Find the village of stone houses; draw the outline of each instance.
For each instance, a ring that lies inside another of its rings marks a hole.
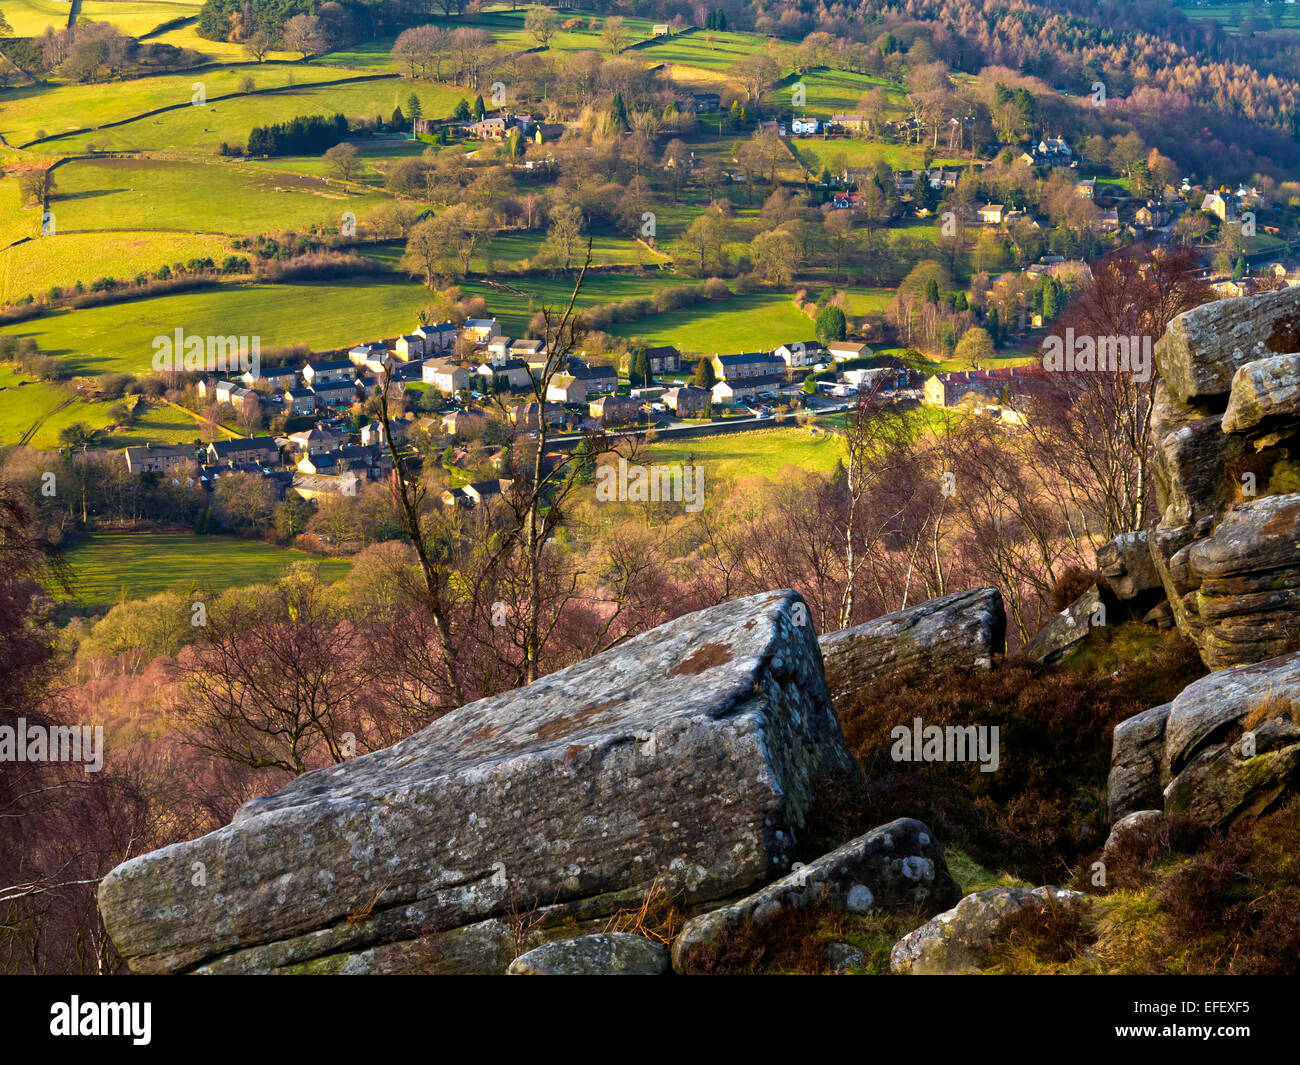
[[[1191,1016],[1168,974],[1215,977],[1202,998],[1237,1003],[1272,985],[1228,978],[1300,973],[1300,56],[1300,18],[1290,0],[1019,0],[1000,6],[960,0],[603,0],[583,7],[474,0],[0,0],[0,974],[872,975],[1129,975],[1145,982],[1090,981],[1079,1041],[1130,1036],[1252,1039],[1263,1018]],[[30,1011],[53,1036],[171,1037],[81,991]],[[988,981],[932,999],[995,1003]],[[345,1009],[330,981],[311,1016]],[[916,998],[883,980],[886,1005]],[[214,1001],[251,994],[226,981]]]

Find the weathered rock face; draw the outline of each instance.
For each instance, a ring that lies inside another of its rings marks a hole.
[[[1272,806],[1300,782],[1300,652],[1222,671],[1193,682],[1168,705],[1149,710],[1122,723],[1115,729],[1110,782],[1110,812],[1113,821],[1140,809],[1161,808],[1168,813],[1182,813],[1212,828],[1227,825],[1244,816],[1259,814]]]
[[[1114,596],[1123,602],[1141,599],[1145,593],[1163,589],[1153,561],[1146,531],[1120,534],[1097,551],[1097,567]]]
[[[507,970],[509,975],[664,975],[671,969],[668,948],[641,936],[624,933],[600,933],[550,943],[527,952],[514,960]]]
[[[1105,612],[1099,587],[1094,583],[1083,594],[1057,615],[1026,646],[1023,653],[1028,660],[1054,664],[1087,637],[1093,625],[1105,623]]]
[[[947,595],[898,612],[892,613],[855,627],[824,635],[820,641],[827,681],[836,705],[846,709],[860,689],[890,676],[920,670],[938,673],[965,668],[990,668],[993,656],[1005,650],[1006,617],[1002,598],[997,589],[987,588]]]
[[[1017,888],[995,888],[966,896],[952,909],[938,915],[900,940],[891,950],[891,971],[921,975],[963,974],[976,972],[988,959],[997,943],[999,930],[1006,920],[1020,911],[1030,908],[1042,910],[1048,906],[1080,907],[1089,903],[1089,895],[1048,886],[1033,889]]]
[[[815,906],[861,914],[883,911],[934,912],[954,903],[961,891],[948,872],[942,850],[925,825],[915,819],[903,818],[877,828],[737,902],[688,920],[672,946],[674,970],[687,975],[707,968],[707,959],[745,928],[752,931],[790,911]]]
[[[1110,821],[1114,824],[1130,812],[1162,806],[1163,786],[1168,782],[1164,775],[1163,760],[1165,729],[1172,704],[1164,704],[1130,718],[1116,726],[1113,733],[1111,767],[1108,782],[1108,800]]]
[[[477,924],[482,934],[462,947],[468,955],[500,957],[500,930],[489,922],[513,913],[564,906],[579,920],[634,904],[657,878],[664,889],[697,902],[732,897],[788,870],[820,785],[859,774],[845,746],[825,682],[817,642],[798,594],[787,591],[749,597],[682,618],[525,688],[463,707],[389,748],[302,776],[278,793],[244,804],[231,824],[206,836],[135,858],[109,873],[98,893],[105,923],[119,950],[136,971],[289,971],[319,962],[326,971],[356,971],[378,957],[386,971],[401,970],[409,942]]]
[[[1162,377],[1180,403],[1208,396],[1227,395],[1238,367],[1273,354],[1300,351],[1300,290],[1289,288],[1252,297],[1221,300],[1203,305],[1176,317],[1155,347],[1155,357]]]
[[[1152,557],[1178,627],[1195,641],[1206,664],[1216,669],[1260,661],[1300,647],[1300,354],[1300,290],[1288,289],[1253,297],[1210,303],[1175,318],[1154,351],[1161,378],[1156,388],[1152,419],[1156,497],[1160,518],[1149,537]]]
[[[1204,660],[1212,669],[1264,660],[1300,647],[1300,493],[1265,497],[1232,506],[1209,536],[1196,540],[1184,549],[1187,573],[1196,590],[1187,610],[1198,618],[1199,643]]]
[[[1291,353],[1257,360],[1240,367],[1234,376],[1222,426],[1225,434],[1251,430],[1264,423],[1279,421],[1293,421],[1300,417],[1300,354]]]

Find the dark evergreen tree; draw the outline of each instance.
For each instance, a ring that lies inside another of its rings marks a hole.
[[[645,345],[638,345],[631,350],[629,361],[629,379],[634,387],[644,387],[649,385],[651,376],[648,354]]]

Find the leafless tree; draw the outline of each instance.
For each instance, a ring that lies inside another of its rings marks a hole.
[[[1036,460],[1051,469],[1076,510],[1082,528],[1103,540],[1146,526],[1152,495],[1152,407],[1158,376],[1152,364],[1148,381],[1130,372],[1068,372],[1047,374],[1026,427],[1036,443]],[[1176,246],[1156,249],[1133,248],[1110,255],[1094,265],[1091,278],[1054,330],[1062,338],[1067,328],[1089,338],[1120,338],[1152,348],[1174,317],[1212,297],[1208,287],[1196,277],[1197,257],[1188,249]]]
[[[356,629],[331,615],[323,586],[314,581],[289,578],[250,600],[223,603],[208,616],[204,639],[181,654],[180,696],[174,714],[192,745],[219,757],[256,769],[272,769],[297,775],[328,762],[340,762],[348,755],[344,733],[360,737],[367,689],[365,671],[360,670]]]

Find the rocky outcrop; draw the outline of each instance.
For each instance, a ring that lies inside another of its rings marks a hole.
[[[1105,623],[1105,609],[1099,587],[1094,583],[1064,610],[1060,612],[1024,647],[1024,656],[1032,661],[1040,661],[1049,665],[1057,662],[1084,640],[1094,626]]]
[[[641,936],[625,933],[600,933],[555,942],[533,949],[515,959],[507,969],[508,975],[662,975],[671,971],[668,948]]]
[[[1176,318],[1154,349],[1160,374],[1153,407],[1154,475],[1159,520],[1149,536],[1152,557],[1178,627],[1195,641],[1207,666],[1218,669],[1264,660],[1300,646],[1300,390],[1300,290],[1288,289],[1241,299],[1219,301],[1199,307]]]
[[[1003,653],[1005,646],[1006,617],[1001,593],[991,587],[944,596],[820,638],[827,682],[836,706],[846,710],[860,690],[883,679],[919,671],[939,673],[955,669],[989,669],[994,655]]]
[[[1232,506],[1211,534],[1190,544],[1182,553],[1190,583],[1194,586],[1194,600],[1188,605],[1199,621],[1199,642],[1206,665],[1217,668],[1267,659],[1300,647],[1300,493],[1262,498]]]
[[[1122,723],[1114,732],[1110,794],[1111,820],[1118,820],[1136,810],[1152,808],[1182,814],[1210,827],[1227,826],[1242,817],[1266,812],[1300,782],[1300,652],[1217,672],[1188,685],[1170,704],[1149,710]]]
[[[1235,433],[1255,430],[1258,426],[1300,420],[1300,354],[1292,353],[1257,360],[1241,367],[1234,376],[1222,426],[1224,433]]]
[[[1179,403],[1228,395],[1237,369],[1269,355],[1300,351],[1300,289],[1288,288],[1252,297],[1221,300],[1197,307],[1175,318],[1156,346],[1155,355],[1161,376]]]
[[[687,616],[521,689],[465,706],[390,747],[301,777],[277,793],[246,803],[224,829],[129,860],[102,880],[100,909],[117,949],[138,972],[416,971],[445,946],[451,955],[497,964],[510,915],[541,910],[582,922],[636,904],[654,884],[690,903],[733,897],[788,872],[820,787],[858,776],[831,704],[806,606],[794,592],[757,595]]]
[[[900,940],[891,950],[891,970],[895,973],[934,975],[975,973],[984,965],[997,945],[999,934],[1007,919],[1026,909],[1044,910],[1049,906],[1080,907],[1089,903],[1089,895],[1047,886],[1033,889],[1019,888],[995,888],[966,896],[952,909],[938,915]]]
[[[1147,533],[1143,531],[1119,534],[1097,551],[1097,569],[1106,581],[1109,591],[1121,602],[1137,601],[1153,591],[1163,591],[1161,581],[1152,558]]]
[[[1162,806],[1163,789],[1168,780],[1164,777],[1163,761],[1165,730],[1172,704],[1164,704],[1129,718],[1113,729],[1111,767],[1108,781],[1108,800],[1110,820],[1114,823],[1133,811]]]
[[[961,891],[948,872],[943,853],[924,823],[905,817],[875,829],[810,864],[801,867],[746,898],[689,920],[672,944],[673,968],[684,975],[708,970],[708,961],[740,934],[749,934],[790,911],[813,907],[862,914],[890,911],[933,912],[954,903]]]

